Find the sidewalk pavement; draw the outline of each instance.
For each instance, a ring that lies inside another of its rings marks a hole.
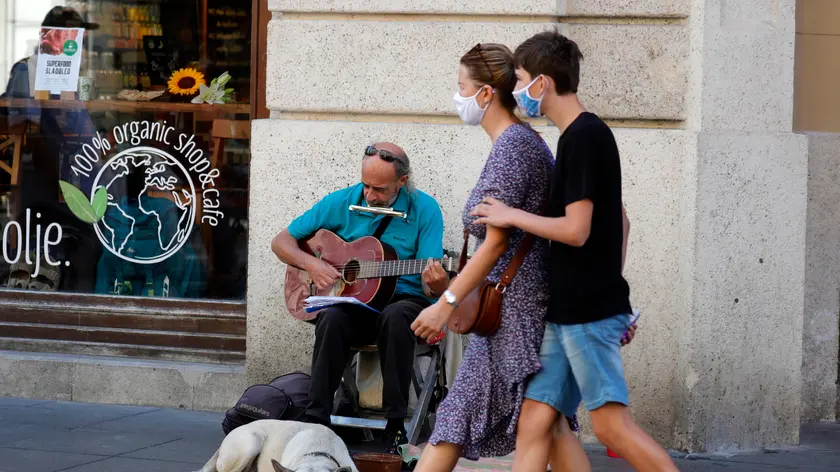
[[[20,399],[0,397],[0,472],[189,472],[197,470],[210,458],[224,437],[220,425],[222,413],[202,412],[144,407],[122,406]],[[833,422],[804,426],[801,446],[782,450],[740,454],[728,456],[688,457],[684,454],[674,453],[680,470],[689,472],[712,471],[743,472],[788,471],[840,471],[840,425]],[[633,471],[624,461],[608,458],[601,446],[586,446],[595,472]],[[510,457],[476,462],[462,461],[456,472],[498,472],[510,470]]]

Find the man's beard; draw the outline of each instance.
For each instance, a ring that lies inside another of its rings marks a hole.
[[[393,206],[397,199],[399,194],[398,190],[389,202],[381,201],[382,200],[372,201],[367,202],[369,207],[374,207],[389,208]]]

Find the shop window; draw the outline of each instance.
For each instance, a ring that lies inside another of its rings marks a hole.
[[[17,54],[2,75],[0,106],[0,290],[56,291],[119,296],[244,300],[246,281],[251,102],[252,88],[252,0],[33,0],[24,3],[43,8],[33,26],[33,9],[28,6],[25,19],[8,6],[0,27],[1,38],[14,38],[14,45],[4,47],[4,55]]]

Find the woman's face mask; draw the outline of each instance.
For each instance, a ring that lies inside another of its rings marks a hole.
[[[456,109],[461,119],[468,125],[475,126],[480,124],[491,102],[487,103],[484,108],[481,108],[477,101],[477,97],[485,87],[481,87],[472,97],[462,97],[459,92],[455,92],[453,99],[455,103]]]
[[[529,89],[540,79],[542,78],[542,74],[534,79],[531,83],[521,89],[517,90],[512,93],[516,101],[519,108],[526,117],[535,118],[542,116],[541,108],[541,104],[547,90],[545,88],[538,99],[531,97]]]

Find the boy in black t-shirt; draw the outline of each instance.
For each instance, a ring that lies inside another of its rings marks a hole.
[[[622,275],[624,247],[620,165],[618,149],[610,128],[596,115],[586,112],[577,96],[581,53],[575,43],[555,31],[537,34],[519,46],[515,53],[518,83],[514,95],[523,113],[530,117],[547,116],[561,131],[547,216],[539,216],[510,208],[493,199],[487,199],[473,210],[478,222],[500,227],[516,227],[551,241],[551,297],[545,336],[540,355],[542,368],[529,382],[520,414],[514,472],[545,472],[550,447],[557,458],[563,445],[552,441],[552,428],[563,426],[562,415],[572,417],[581,401],[590,412],[594,431],[600,442],[623,457],[638,471],[677,471],[667,452],[635,424],[628,411],[628,392],[619,351],[622,337],[630,326],[629,287]],[[579,469],[589,468],[587,460]]]

